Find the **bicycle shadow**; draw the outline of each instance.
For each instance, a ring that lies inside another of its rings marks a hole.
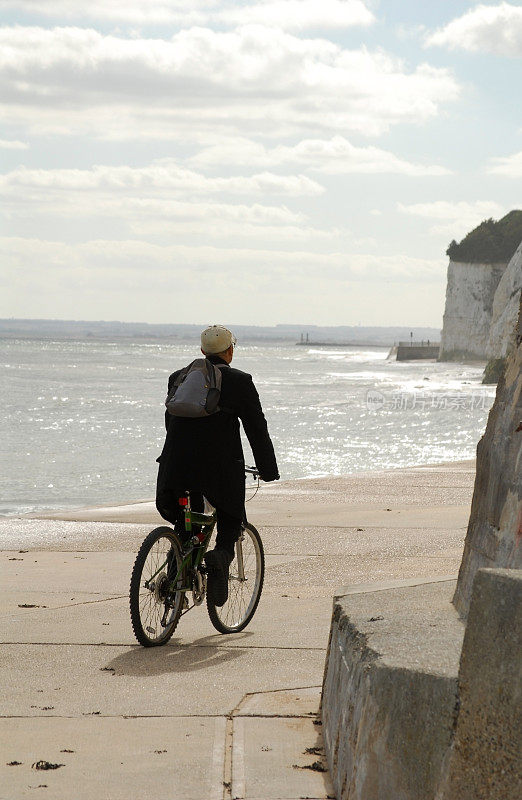
[[[140,677],[148,677],[162,675],[169,673],[179,673],[190,672],[224,664],[240,657],[243,651],[242,647],[217,645],[216,640],[223,641],[223,637],[218,635],[212,635],[199,638],[188,644],[183,644],[181,639],[173,640],[164,646],[151,648],[133,647],[127,651],[116,656],[105,665],[103,669],[113,671],[116,676],[121,675]],[[234,635],[234,642],[242,641],[253,635],[250,631]]]

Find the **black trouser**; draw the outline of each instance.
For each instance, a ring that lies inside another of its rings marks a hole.
[[[216,548],[227,550],[233,557],[235,552],[235,543],[239,537],[243,520],[233,516],[222,509],[216,508],[217,518],[217,529]],[[190,498],[191,510],[198,513],[203,513],[204,509],[204,501],[203,494],[198,491],[190,491]],[[178,506],[176,512],[176,519],[170,521],[175,523],[175,530],[183,539],[186,535],[184,517],[184,507]],[[194,534],[200,531],[200,526],[193,525]],[[181,498],[184,494],[183,490],[176,495]]]

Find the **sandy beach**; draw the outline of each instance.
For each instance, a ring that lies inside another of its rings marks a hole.
[[[475,471],[474,461],[264,485],[247,507],[249,518],[261,530],[267,558],[267,575],[259,609],[247,630],[224,638],[213,629],[203,606],[185,615],[168,646],[146,651],[134,641],[128,614],[128,583],[136,550],[148,531],[161,521],[150,501],[0,520],[2,547],[0,554],[3,661],[2,672],[2,741],[6,743],[0,771],[0,800],[36,796],[35,786],[44,797],[61,798],[138,798],[165,790],[178,780],[174,798],[210,797],[319,798],[329,795],[328,775],[305,768],[315,759],[305,749],[320,746],[320,726],[313,724],[318,708],[333,595],[343,588],[355,593],[374,592],[389,587],[455,580],[468,521]],[[43,759],[64,766],[41,773],[30,766]]]

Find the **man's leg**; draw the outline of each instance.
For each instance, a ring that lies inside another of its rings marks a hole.
[[[222,606],[228,598],[229,568],[235,553],[235,544],[241,532],[241,520],[220,509],[216,509],[217,513],[217,535],[215,549],[206,553],[205,560],[208,570],[208,592],[210,601],[217,606]]]
[[[229,514],[228,512],[220,509],[216,509],[217,513],[217,526],[216,549],[223,549],[229,554],[231,561],[234,557],[235,553],[235,544],[241,532],[242,520]]]

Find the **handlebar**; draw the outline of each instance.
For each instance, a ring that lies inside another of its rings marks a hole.
[[[259,470],[255,467],[249,466],[245,466],[245,472],[246,474],[250,474],[254,476],[254,478],[258,478],[259,476]]]

